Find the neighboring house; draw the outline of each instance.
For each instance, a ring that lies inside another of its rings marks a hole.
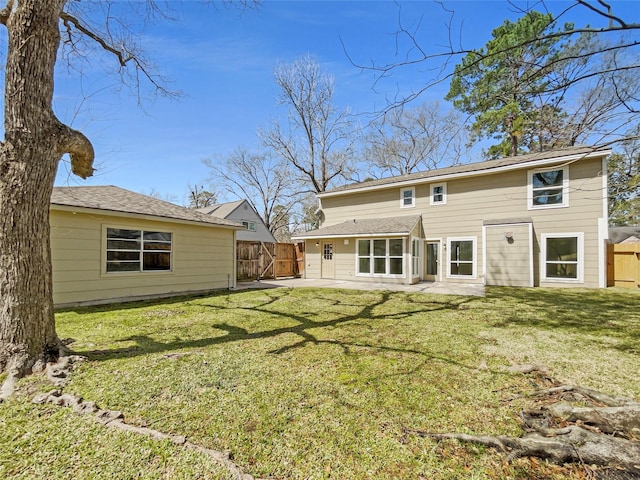
[[[274,243],[277,241],[266,226],[261,218],[246,199],[232,202],[218,204],[196,210],[197,211],[239,223],[243,225],[246,229],[237,231],[237,240],[242,241],[258,241],[263,242]]]
[[[640,239],[640,226],[628,226],[624,227],[609,227],[609,242],[613,244],[628,243],[634,242]]]
[[[607,193],[606,158],[610,150],[583,147],[573,147],[558,151],[533,154],[457,166],[349,185],[318,194],[323,220],[322,227],[293,238],[305,241],[305,278],[323,278],[408,284],[423,281],[478,283],[489,285],[563,287],[606,287]]]
[[[243,227],[239,224],[191,210],[160,200],[112,186],[90,187],[55,187],[52,195],[50,209],[54,304],[58,307],[85,304],[95,304],[196,292],[235,287],[235,232]]]

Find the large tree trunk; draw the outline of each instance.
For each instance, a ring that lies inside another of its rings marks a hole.
[[[53,309],[49,214],[49,205],[58,162],[64,153],[70,153],[72,162],[82,177],[92,173],[93,150],[86,137],[59,122],[52,110],[54,65],[60,41],[59,20],[65,0],[21,0],[16,2],[9,1],[7,7],[0,12],[0,20],[8,30],[4,117],[5,141],[0,147],[0,371],[8,371],[11,377],[19,377],[44,367],[45,363],[58,357],[59,344],[55,329]]]

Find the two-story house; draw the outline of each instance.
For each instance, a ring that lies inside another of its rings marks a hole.
[[[459,282],[509,286],[606,287],[607,193],[606,159],[611,150],[589,147],[572,147],[566,149],[462,165],[348,185],[318,195],[323,226],[293,239],[305,241],[305,278],[326,278],[361,281],[411,284],[423,281]]]

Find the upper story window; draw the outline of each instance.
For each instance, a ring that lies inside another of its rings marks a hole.
[[[250,221],[242,220],[242,225],[247,229],[250,231],[255,232],[256,230],[256,226],[255,222]]]
[[[106,272],[132,272],[171,271],[172,234],[168,232],[134,230],[115,228],[107,228],[106,237]]]
[[[568,174],[568,167],[540,170],[534,170],[529,172],[528,187],[528,209],[565,207],[568,206],[568,185],[569,181]]]
[[[407,208],[415,206],[415,187],[410,187],[408,188],[404,188],[400,190],[400,204],[401,208]]]
[[[447,194],[446,183],[441,183],[439,184],[432,184],[430,187],[430,204],[433,205],[446,204],[447,198]]]

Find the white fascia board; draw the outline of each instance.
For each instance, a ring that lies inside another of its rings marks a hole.
[[[456,173],[437,175],[416,179],[407,180],[366,187],[362,187],[332,192],[317,193],[318,198],[335,196],[392,188],[442,182],[448,180],[476,176],[488,175],[522,169],[529,169],[560,164],[577,160],[602,156],[605,157],[611,153],[611,150],[599,150],[594,152],[556,157],[536,161],[521,163],[500,167],[496,167],[488,169]]]
[[[329,234],[325,235],[303,236],[292,236],[291,239],[294,240],[309,240],[318,239],[318,240],[330,238],[353,238],[386,237],[409,237],[411,232],[407,232],[397,233],[392,232],[390,233],[369,233],[347,234]]]

